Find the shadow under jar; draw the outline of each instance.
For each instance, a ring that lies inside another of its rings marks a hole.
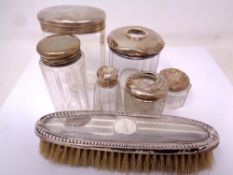
[[[107,39],[108,45],[110,49],[109,59],[110,63],[109,64],[113,66],[117,69],[120,80],[123,87],[125,86],[126,79],[132,74],[138,71],[147,71],[156,72],[157,66],[158,64],[159,54],[164,47],[165,43],[159,34],[150,29],[140,26],[128,26],[124,27],[118,28],[114,30],[109,34]]]
[[[74,36],[68,35],[53,35],[43,39],[39,42],[37,46],[37,50],[41,58],[39,62],[42,73],[49,92],[54,106],[56,111],[67,110],[89,109],[89,105],[88,98],[86,90],[86,75],[85,68],[84,57],[80,49],[80,42],[78,38]]]
[[[44,37],[53,34],[70,34],[78,36],[81,42],[81,48],[85,55],[88,83],[88,88],[93,88],[96,81],[96,77],[95,74],[97,70],[100,66],[105,65],[106,60],[105,59],[105,21],[106,15],[104,11],[98,8],[86,6],[68,5],[64,5],[60,6],[55,6],[43,9],[38,14],[38,19],[40,23],[42,31],[44,32]]]
[[[163,110],[167,93],[168,90],[167,83],[163,77],[156,73],[146,72],[139,72],[130,76],[127,81],[124,94],[124,111],[139,112],[141,112],[149,114],[153,113],[157,114],[161,114]]]
[[[191,86],[190,80],[187,74],[184,72],[178,69],[174,68],[168,68],[160,71],[160,75],[164,77],[166,80],[168,84],[169,89],[168,94],[166,99],[165,108],[171,109],[175,109],[183,106],[190,90]]]

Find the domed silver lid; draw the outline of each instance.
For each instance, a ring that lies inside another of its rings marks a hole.
[[[41,27],[43,31],[54,33],[76,34],[92,33],[100,31],[104,29],[105,27],[105,21],[106,15],[104,11],[98,8],[86,6],[68,5],[63,5],[61,6],[56,6],[47,8],[40,11],[37,16],[39,21],[40,21]]]
[[[169,90],[170,91],[176,92],[184,90],[190,86],[190,80],[187,74],[184,72],[178,69],[174,68],[168,68],[160,71],[160,75],[162,75],[166,80],[168,84]]]
[[[167,84],[164,78],[158,74],[157,73],[145,72],[141,72],[134,74],[129,77],[126,84],[126,91],[132,96],[136,97],[137,99],[149,102],[156,101],[165,98],[167,94],[168,89]]]
[[[127,57],[133,59],[139,59],[151,57],[160,53],[160,52],[163,48],[165,44],[165,43],[161,36],[157,33],[150,29],[140,26],[127,26],[125,27],[117,28],[110,33],[107,41],[110,49],[116,53],[124,57]]]
[[[111,66],[103,66],[99,68],[97,72],[97,77],[98,77],[97,81],[100,86],[107,87],[111,87],[116,85],[118,81],[118,76],[117,72],[115,68]]]

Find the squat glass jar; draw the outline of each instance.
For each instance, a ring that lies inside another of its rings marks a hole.
[[[156,73],[146,72],[139,72],[130,76],[127,81],[125,89],[124,98],[124,110],[127,111],[135,112],[152,113],[161,114],[163,110],[167,93],[168,90],[167,83],[163,77]]]
[[[78,36],[81,42],[81,50],[85,53],[86,64],[88,83],[88,87],[93,88],[96,81],[96,77],[95,73],[99,67],[106,64],[105,43],[105,20],[106,16],[104,11],[98,8],[86,6],[68,5],[64,5],[60,6],[55,6],[43,9],[38,14],[38,19],[40,23],[42,31],[44,32],[44,37],[53,34],[70,34]]]
[[[178,69],[174,68],[168,68],[160,71],[160,75],[164,77],[166,80],[168,84],[169,89],[166,101],[165,108],[172,109],[174,109],[179,108],[183,106],[190,90],[191,86],[190,80],[187,74],[184,72]]]
[[[108,45],[110,49],[109,64],[113,66],[117,69],[120,80],[123,87],[125,86],[126,79],[132,74],[138,71],[145,71],[156,72],[157,67],[159,58],[159,54],[164,47],[165,43],[159,34],[150,29],[140,26],[128,26],[124,27],[118,28],[114,30],[109,34],[107,39]]]
[[[43,39],[39,42],[37,46],[37,50],[40,55],[40,59],[39,64],[46,84],[54,106],[56,111],[67,110],[89,109],[88,96],[86,90],[86,80],[85,63],[84,57],[80,49],[80,42],[78,38],[74,36],[68,35],[53,35]]]

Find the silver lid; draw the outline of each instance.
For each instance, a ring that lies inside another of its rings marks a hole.
[[[117,28],[110,33],[107,40],[109,48],[115,52],[116,53],[124,57],[128,57],[132,59],[140,59],[144,58],[151,57],[160,53],[160,52],[163,48],[165,44],[164,41],[159,34],[150,29],[140,26],[127,26],[125,27]]]
[[[151,154],[180,155],[178,154],[196,154],[214,149],[219,144],[219,137],[216,130],[212,127],[202,122],[186,118],[174,116],[151,114],[147,114],[127,112],[120,112],[116,113],[112,112],[90,111],[65,111],[63,112],[58,112],[46,115],[39,119],[35,127],[35,132],[40,139],[57,144],[76,148],[126,153]]]
[[[116,85],[118,81],[118,76],[117,72],[115,68],[111,66],[103,66],[99,68],[97,72],[97,82],[100,86],[105,87],[111,87]]]
[[[105,27],[105,20],[106,16],[104,11],[98,8],[85,6],[69,5],[63,5],[61,6],[56,6],[47,8],[40,11],[37,16],[39,21],[40,21],[41,27],[43,31],[54,33],[76,34],[94,33],[103,30]]]
[[[169,68],[161,70],[159,74],[163,76],[166,80],[168,84],[169,90],[169,91],[178,92],[184,90],[190,86],[190,80],[187,74],[184,72],[178,69],[174,68]]]
[[[80,44],[80,40],[76,37],[71,35],[53,35],[40,40],[37,46],[37,50],[41,57],[41,61],[45,64],[49,66],[60,66],[67,65],[78,60],[81,56]]]
[[[141,72],[133,74],[129,77],[126,83],[126,88],[125,86],[127,93],[128,93],[138,99],[141,100],[148,102],[152,101],[151,102],[159,100],[165,98],[167,94],[168,89],[167,84],[164,78],[158,74],[157,73],[145,72]]]

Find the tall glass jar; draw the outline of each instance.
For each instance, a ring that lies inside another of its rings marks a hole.
[[[41,58],[39,62],[42,73],[50,95],[56,111],[67,110],[89,109],[88,95],[86,89],[86,80],[85,63],[84,57],[80,49],[80,42],[78,38],[74,36],[68,35],[53,35],[43,39],[39,42],[37,46],[37,50]]]
[[[127,81],[125,89],[124,98],[124,110],[127,111],[135,112],[152,113],[161,114],[163,110],[167,93],[168,89],[167,83],[163,77],[156,73],[146,72],[139,72],[130,76]]]
[[[165,44],[161,36],[152,30],[141,26],[127,26],[125,27],[118,28],[114,30],[109,34],[107,39],[108,45],[110,49],[110,65],[115,66],[118,71],[119,77],[122,85],[124,88],[126,79],[132,74],[138,71],[149,71],[156,72],[157,67],[158,63],[159,55]]]
[[[166,101],[165,108],[171,109],[175,109],[183,106],[190,90],[191,86],[190,80],[187,74],[181,70],[174,68],[167,68],[160,71],[160,75],[164,77],[166,80],[168,84],[169,89]]]
[[[94,97],[94,110],[107,111],[121,111],[122,109],[122,104],[121,91],[120,84],[118,81],[118,77],[117,72],[115,68],[111,66],[103,66],[99,68],[97,72],[97,80],[95,88]]]
[[[88,83],[88,87],[93,88],[96,81],[96,77],[95,73],[99,67],[106,64],[105,47],[105,20],[106,16],[104,11],[98,8],[86,6],[69,5],[64,5],[60,6],[55,6],[47,8],[42,10],[38,13],[38,17],[41,27],[41,28],[44,33],[44,37],[53,34],[70,34],[78,36],[81,42],[81,49],[85,54],[86,64]]]

